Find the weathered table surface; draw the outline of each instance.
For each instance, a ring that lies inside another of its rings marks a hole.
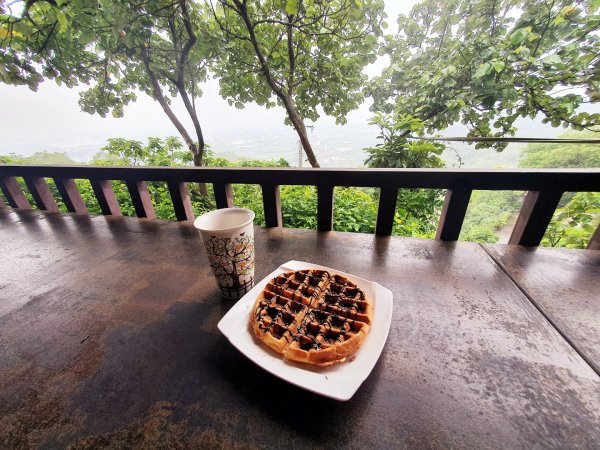
[[[526,248],[507,245],[484,245],[487,251],[520,287],[529,298],[556,327],[561,331],[563,335],[595,370],[600,374],[600,251],[573,251],[565,249]]]
[[[349,402],[336,402],[296,388],[261,370],[232,347],[215,326],[233,303],[219,299],[197,232],[189,224],[124,218],[75,216],[0,209],[0,448],[39,447],[152,447],[286,448],[309,447],[387,448],[391,447],[550,448],[596,448],[600,440],[600,377],[571,345],[580,341],[579,351],[598,348],[600,337],[589,332],[581,342],[576,322],[563,318],[564,309],[545,305],[544,277],[562,269],[569,253],[548,251],[519,255],[502,247],[356,234],[256,228],[257,276],[259,280],[288,259],[316,262],[381,283],[394,293],[394,314],[386,346],[372,373]],[[569,307],[578,308],[585,289],[598,308],[598,279],[577,283],[577,272],[597,274],[597,258],[592,268],[582,261],[567,275],[555,277],[554,287],[563,285],[570,275],[579,292]],[[548,309],[549,321],[529,299]],[[569,302],[572,288],[564,288],[559,294]],[[537,267],[548,275],[532,276]],[[520,279],[531,283],[521,291]]]

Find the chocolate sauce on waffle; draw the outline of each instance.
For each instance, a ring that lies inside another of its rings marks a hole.
[[[367,313],[368,303],[364,292],[354,284],[340,275],[332,275],[328,272],[317,270],[305,270],[278,275],[267,284],[261,296],[256,302],[253,317],[256,324],[255,332],[264,343],[269,335],[268,346],[288,356],[288,346],[295,347],[306,354],[313,352],[327,352],[332,361],[326,359],[325,364],[336,362],[337,354],[335,348],[339,345],[361,333],[365,334],[368,330],[371,318]]]

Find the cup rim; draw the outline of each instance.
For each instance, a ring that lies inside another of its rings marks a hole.
[[[246,208],[232,207],[230,208],[223,208],[207,212],[196,218],[193,223],[194,227],[201,231],[210,232],[227,232],[238,228],[243,227],[253,222],[255,215],[254,211]],[[230,210],[242,211],[246,211],[249,215],[249,219],[244,222],[231,227],[225,228],[206,228],[201,226],[200,222],[208,217],[216,215],[222,214],[226,211],[232,211]]]

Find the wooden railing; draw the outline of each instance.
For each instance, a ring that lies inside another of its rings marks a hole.
[[[257,168],[125,167],[0,165],[0,186],[10,206],[14,208],[32,208],[15,177],[23,177],[37,207],[49,211],[58,211],[58,206],[44,178],[53,178],[69,212],[87,214],[87,209],[75,184],[74,179],[88,179],[104,215],[120,215],[121,211],[110,180],[123,180],[128,187],[136,213],[140,217],[155,218],[154,210],[146,182],[151,181],[166,182],[172,199],[177,220],[193,220],[193,211],[187,187],[188,182],[213,183],[217,208],[233,207],[232,184],[257,184],[261,186],[267,228],[282,226],[282,220],[279,190],[279,185],[316,185],[318,195],[317,228],[322,231],[331,231],[333,223],[333,192],[335,186],[375,187],[380,189],[376,235],[391,235],[398,192],[401,188],[447,189],[447,192],[435,239],[450,241],[458,239],[472,190],[513,190],[528,191],[509,243],[530,246],[538,246],[564,192],[600,192],[600,170],[500,170],[398,169],[313,169]],[[587,245],[591,249],[600,249],[600,226]]]

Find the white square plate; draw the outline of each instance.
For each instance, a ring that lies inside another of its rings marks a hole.
[[[259,366],[276,376],[294,385],[321,395],[342,401],[349,400],[371,372],[383,349],[389,332],[392,314],[393,298],[392,292],[379,284],[331,268],[298,261],[288,261],[258,283],[230,309],[218,324],[218,328],[239,351]],[[262,291],[267,282],[280,273],[306,269],[318,269],[342,275],[357,284],[374,303],[374,318],[371,328],[360,349],[347,361],[326,367],[310,366],[285,360],[255,338],[250,326],[249,315],[257,297]]]

